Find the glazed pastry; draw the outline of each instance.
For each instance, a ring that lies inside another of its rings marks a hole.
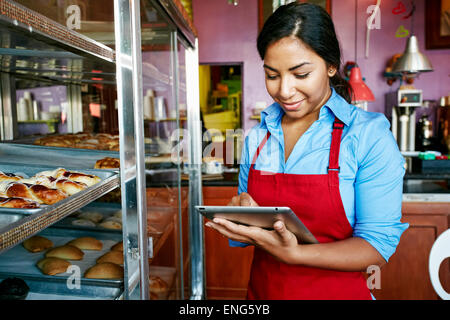
[[[70,260],[80,260],[83,258],[84,254],[80,249],[74,246],[70,245],[65,245],[53,248],[46,252],[45,257],[52,257]]]
[[[99,251],[102,249],[103,245],[101,241],[96,239],[92,237],[81,237],[76,239],[75,239],[68,242],[67,245],[74,246],[82,250],[94,250]]]
[[[109,219],[107,219],[98,225],[101,227],[109,229],[113,229],[118,230],[122,229],[122,223],[118,222],[117,220],[111,219],[107,218]]]
[[[29,238],[22,243],[23,247],[29,251],[34,253],[43,251],[52,247],[53,247],[53,242],[50,240],[44,237],[36,235],[30,238]]]
[[[96,163],[94,167],[96,169],[111,169],[120,168],[120,160],[116,158],[106,157],[102,159],[96,161]]]
[[[5,197],[0,197],[0,207],[11,208],[33,209],[40,207],[38,203],[34,201],[21,198],[11,197],[13,198]]]
[[[73,181],[66,179],[62,178],[58,178],[60,179],[55,180],[54,185],[56,188],[64,192],[70,196],[79,192],[88,187],[87,186],[86,184],[81,182]]]
[[[0,171],[0,181],[17,181],[23,179],[23,177],[21,176],[10,173],[5,173]]]
[[[87,185],[88,187],[93,185],[97,183],[102,180],[100,178],[94,175],[91,175],[73,171],[69,171],[62,169],[64,170],[59,170],[56,175],[56,178],[65,178],[74,181],[83,183]]]
[[[124,271],[123,267],[113,263],[109,262],[105,262],[103,263],[99,263],[93,266],[86,271],[84,275],[85,278],[102,279],[118,279],[123,278],[123,275]]]
[[[55,275],[60,273],[64,273],[68,270],[66,269],[72,264],[68,261],[60,258],[52,257],[46,257],[37,262],[37,266],[42,272],[43,273],[47,275]]]
[[[46,204],[50,205],[67,198],[66,194],[56,189],[52,189],[45,186],[36,184],[30,185],[17,182],[12,182],[6,189],[6,195],[9,197],[17,197],[29,199],[37,202]]]
[[[121,251],[109,251],[100,257],[95,261],[98,263],[109,262],[114,263],[119,265],[123,265],[123,252]]]

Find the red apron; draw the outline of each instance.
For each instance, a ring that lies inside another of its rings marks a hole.
[[[340,195],[339,186],[339,154],[342,131],[344,124],[336,118],[333,125],[332,140],[330,149],[328,174],[290,174],[266,172],[254,169],[254,164],[260,152],[270,135],[269,131],[255,153],[249,173],[248,182],[248,192],[260,206],[287,206],[291,208],[320,243],[332,242],[342,240],[352,236],[352,229],[346,216]],[[248,290],[248,299],[266,300],[335,299],[372,299],[364,277],[361,272],[348,272],[286,264],[279,261],[265,251],[255,247]]]

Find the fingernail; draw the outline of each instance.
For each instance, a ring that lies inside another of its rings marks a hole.
[[[205,225],[205,226],[210,227],[211,227],[211,223],[207,222]]]

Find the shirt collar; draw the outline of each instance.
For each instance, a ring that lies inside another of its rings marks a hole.
[[[330,111],[336,117],[341,120],[344,124],[348,126],[350,122],[350,110],[349,106],[346,100],[337,93],[334,88],[331,88],[332,92],[330,97],[321,109],[319,115],[319,119],[325,117]],[[268,126],[276,124],[284,113],[284,112],[278,103],[275,102],[261,112],[261,122]]]

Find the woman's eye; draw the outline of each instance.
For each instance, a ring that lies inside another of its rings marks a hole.
[[[304,79],[311,73],[307,73],[303,74],[297,74],[294,76],[298,79]]]
[[[277,76],[276,75],[272,75],[266,74],[266,79],[271,80],[273,80],[277,78]]]

